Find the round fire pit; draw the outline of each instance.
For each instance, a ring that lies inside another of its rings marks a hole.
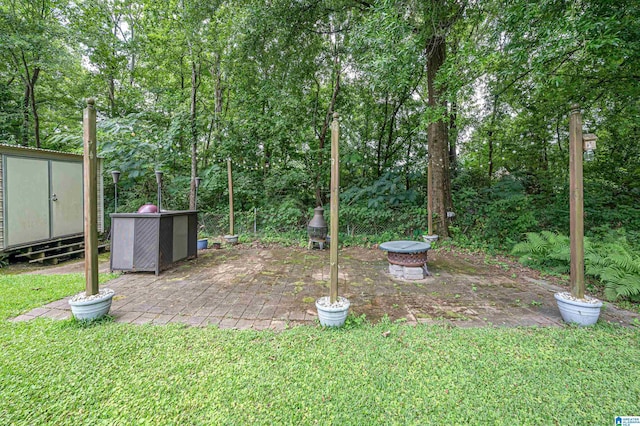
[[[413,280],[425,278],[428,274],[426,263],[427,261],[427,254],[431,247],[429,243],[413,241],[391,241],[380,244],[379,249],[388,252],[389,272],[396,277]]]

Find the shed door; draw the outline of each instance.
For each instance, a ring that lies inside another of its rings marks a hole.
[[[6,156],[5,171],[5,200],[6,246],[10,246],[48,239],[50,231],[49,212],[49,169],[47,160],[20,157]]]
[[[78,162],[51,161],[51,199],[52,227],[52,238],[81,233],[84,231],[83,212],[83,164]]]

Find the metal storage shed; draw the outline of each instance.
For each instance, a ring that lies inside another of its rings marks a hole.
[[[10,252],[40,244],[72,237],[82,236],[84,232],[83,207],[83,155],[10,145],[0,144],[0,252]],[[102,160],[98,158],[98,224],[99,232],[104,232],[104,213],[102,167]]]

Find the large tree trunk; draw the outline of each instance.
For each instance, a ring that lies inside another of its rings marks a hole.
[[[449,237],[447,211],[451,204],[450,174],[449,159],[448,130],[443,116],[435,122],[430,123],[428,127],[428,150],[431,158],[430,165],[432,169],[432,193],[433,211],[438,216],[434,224],[436,233],[443,238]],[[446,59],[446,46],[444,36],[436,35],[429,40],[427,47],[427,72],[428,94],[428,104],[430,108],[437,108],[447,105],[441,96],[441,92],[435,85],[436,75]]]

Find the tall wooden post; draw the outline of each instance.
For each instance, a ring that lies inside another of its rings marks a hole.
[[[433,235],[433,209],[432,186],[432,156],[429,154],[428,159],[427,188],[427,199],[428,221],[428,234],[429,236]]]
[[[85,269],[86,291],[87,296],[98,294],[99,290],[98,277],[98,247],[97,216],[97,170],[96,125],[96,116],[95,103],[94,99],[89,98],[83,115],[84,141],[83,171],[84,195],[84,234],[85,256]]]
[[[575,104],[571,107],[570,124],[569,145],[570,163],[570,240],[571,262],[570,273],[571,293],[573,297],[583,299],[585,290],[584,275],[584,227],[583,204],[583,166],[582,162],[583,156],[582,119],[579,105]]]
[[[339,223],[338,219],[339,205],[339,128],[338,113],[334,112],[331,127],[331,158],[330,207],[330,234],[331,238],[330,247],[330,303],[336,303],[338,296],[338,251],[339,239],[338,235]]]
[[[227,161],[228,177],[229,202],[229,215],[230,235],[234,235],[234,218],[233,195],[233,188],[232,171],[232,167],[231,160],[230,157]]]

